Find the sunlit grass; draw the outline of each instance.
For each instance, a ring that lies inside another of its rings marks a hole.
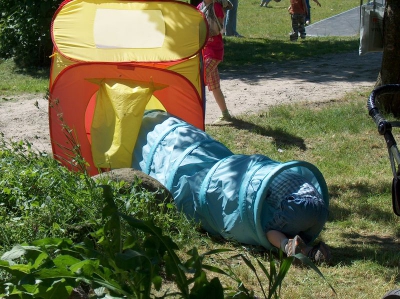
[[[16,68],[13,60],[0,60],[0,100],[4,97],[9,97],[10,95],[14,95],[24,93],[44,93],[48,87],[49,74],[49,70],[47,68],[37,69],[20,69]]]
[[[239,1],[237,25],[237,31],[241,34],[248,38],[288,39],[288,34],[291,30],[291,25],[290,16],[287,9],[289,5],[289,1],[282,1],[278,2],[272,1],[269,4],[269,8],[261,7],[259,5],[261,0],[248,0],[244,1]],[[311,0],[311,12],[312,24],[321,20],[346,11],[359,6],[360,2],[357,0],[334,0],[330,1],[320,0],[321,6],[320,8]]]
[[[378,133],[374,123],[367,114],[366,103],[369,93],[367,89],[365,92],[348,94],[344,97],[329,103],[285,105],[273,107],[256,115],[243,115],[231,126],[207,126],[206,130],[209,134],[229,147],[235,154],[263,154],[277,161],[303,160],[315,164],[323,174],[327,182],[330,196],[330,216],[325,228],[319,238],[331,246],[335,262],[333,266],[324,266],[320,268],[327,279],[331,282],[338,293],[338,298],[381,298],[386,292],[398,287],[400,259],[397,241],[400,235],[400,219],[392,212],[391,193],[392,172],[384,140]],[[282,298],[333,298],[324,281],[319,279],[313,271],[296,267],[291,269],[283,287]]]

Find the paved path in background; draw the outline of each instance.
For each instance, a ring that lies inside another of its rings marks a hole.
[[[314,36],[355,36],[359,34],[360,28],[360,7],[358,6],[354,8],[339,14],[312,24],[306,27],[307,36],[311,37]],[[379,5],[385,5],[385,0],[374,0]],[[368,2],[368,0],[363,1],[364,4]]]
[[[361,8],[357,7],[342,13],[320,21],[312,24],[306,27],[307,37],[328,36],[355,36],[359,34],[360,16],[360,9]]]

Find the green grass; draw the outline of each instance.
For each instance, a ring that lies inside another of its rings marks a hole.
[[[320,270],[338,293],[338,298],[379,298],[399,285],[399,268],[400,254],[397,241],[400,235],[400,224],[391,207],[391,169],[383,137],[379,135],[373,122],[367,114],[366,103],[369,91],[348,95],[344,98],[318,105],[300,105],[277,106],[256,115],[241,116],[230,126],[206,126],[207,133],[224,144],[236,154],[264,154],[277,161],[304,160],[312,163],[318,167],[327,181],[331,200],[329,221],[319,238],[332,248],[333,262],[331,266],[321,266]],[[77,224],[85,223],[93,217],[99,220],[100,204],[97,193],[88,193],[84,177],[67,172],[48,161],[47,157],[30,156],[26,160],[18,144],[14,144],[14,151],[5,151],[3,146],[0,150],[0,199],[3,204],[0,208],[2,220],[0,227],[2,246],[9,248],[14,242],[46,236],[66,236],[71,228],[70,222]],[[228,247],[239,253],[243,253],[243,246],[211,238],[196,230],[172,213],[157,219],[165,233],[169,234],[182,246],[178,256],[184,256],[186,252],[194,246],[201,252]],[[326,282],[310,269],[296,266],[291,268],[282,285],[281,298],[330,298],[334,297]],[[248,288],[253,289],[259,297],[260,290],[253,272],[239,259],[221,255],[205,262],[224,268],[230,266]],[[151,198],[136,191],[126,195],[115,193],[117,203],[123,211],[128,211],[124,203],[129,203],[130,209],[147,210],[150,201],[142,199]],[[255,257],[261,260],[268,265],[268,252],[246,245],[248,258],[255,264]],[[222,276],[221,281],[228,286],[232,286],[232,280]],[[70,198],[66,202],[61,198]],[[70,213],[79,210],[79,214]]]
[[[39,69],[19,69],[15,67],[13,60],[0,60],[0,101],[5,97],[10,97],[8,96],[26,93],[45,93],[48,87],[49,81],[49,69],[45,68]]]
[[[328,104],[320,104],[313,107],[302,105],[278,106],[260,114],[240,117],[233,125],[224,127],[207,126],[206,131],[212,136],[228,146],[235,154],[264,154],[277,161],[304,160],[312,163],[320,169],[327,182],[331,200],[329,221],[320,237],[333,249],[334,266],[322,267],[321,271],[333,285],[341,298],[380,298],[383,294],[399,285],[399,267],[400,255],[397,242],[400,235],[400,226],[398,218],[392,211],[391,200],[391,184],[392,176],[390,164],[384,140],[378,133],[374,123],[367,114],[366,103],[369,91],[359,94],[352,94]],[[332,294],[313,271],[295,267],[291,269],[283,287],[283,298],[333,298]]]
[[[293,43],[289,41],[288,35],[291,30],[291,23],[287,8],[290,4],[286,1],[282,1],[278,3],[271,1],[269,5],[271,8],[259,7],[260,0],[251,0],[249,1],[239,1],[237,27],[237,31],[247,38],[241,39],[230,37],[225,38],[225,54],[224,61],[221,65],[221,71],[234,70],[238,71],[245,66],[256,68],[260,67],[266,64],[299,59],[304,59],[315,56],[342,52],[357,51],[359,44],[359,40],[358,36],[350,37],[311,37],[300,43]],[[358,6],[360,1],[347,1],[334,0],[332,1],[321,1],[322,6],[319,7],[311,0],[312,22],[314,23]]]
[[[366,103],[370,90],[360,93],[349,94],[344,98],[317,105],[303,105],[277,106],[254,115],[242,116],[231,126],[207,126],[205,131],[237,154],[264,154],[277,161],[304,160],[312,163],[320,169],[327,182],[331,200],[329,220],[319,239],[324,241],[332,248],[333,265],[319,268],[338,293],[337,298],[380,298],[388,291],[399,287],[400,281],[398,240],[400,236],[400,224],[391,207],[391,185],[392,175],[385,143],[367,113]],[[50,162],[47,157],[28,156],[17,143],[11,146],[2,144],[0,150],[0,240],[3,251],[15,243],[48,236],[66,236],[73,227],[75,236],[88,231],[69,225],[93,218],[100,219],[100,201],[98,193],[88,193],[84,177],[66,172],[55,163]],[[266,64],[338,52],[357,51],[359,38],[311,38],[301,43],[287,43],[287,36],[290,25],[285,2],[271,3],[272,9],[260,8],[258,0],[240,1],[238,25],[238,31],[247,37],[243,39],[225,38],[226,54],[222,69],[232,71],[248,68],[256,68]],[[230,248],[242,253],[244,248],[236,244],[210,238],[205,234],[196,230],[172,213],[158,220],[163,227],[182,247],[179,255],[184,256],[186,251],[195,246],[202,252],[220,248]],[[48,70],[29,71],[15,69],[12,61],[3,61],[0,65],[0,94],[2,98],[23,93],[45,93],[48,81]],[[312,270],[302,267],[293,267],[284,281],[281,293],[281,298],[335,298],[325,281]],[[222,267],[229,265],[237,274],[246,286],[262,296],[253,272],[238,258],[229,260],[215,259],[208,261]],[[313,22],[357,6],[359,1],[321,1],[322,7],[313,6]],[[137,206],[148,210],[147,203],[142,201],[141,192],[128,195],[130,207]],[[268,263],[267,253],[256,248],[245,247],[250,259],[258,258]],[[120,207],[125,209],[126,195],[115,193],[116,199]],[[228,286],[232,285],[232,280],[222,277],[221,281]]]
[[[248,38],[260,38],[277,39],[279,40],[288,38],[288,34],[291,30],[291,26],[290,17],[287,9],[289,5],[289,1],[282,1],[277,3],[272,0],[269,4],[270,8],[258,7],[261,1],[257,0],[239,1],[238,11],[237,31],[241,34]],[[321,20],[346,11],[359,6],[360,2],[356,0],[344,0],[346,1],[336,0],[329,1],[321,0],[321,7],[319,7],[312,1],[310,1],[311,7],[311,18],[312,24]]]

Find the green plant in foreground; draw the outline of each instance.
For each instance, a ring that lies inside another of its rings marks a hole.
[[[15,244],[50,237],[80,239],[79,235],[87,233],[90,225],[100,218],[102,202],[101,192],[92,192],[92,185],[88,185],[83,174],[70,172],[45,152],[37,152],[33,150],[28,142],[20,141],[15,142],[4,139],[0,131],[0,247],[2,251],[9,249]],[[81,229],[74,229],[80,225]]]
[[[73,244],[71,240],[52,238],[35,241],[30,245],[18,245],[2,256],[0,267],[9,273],[8,281],[3,285],[1,297],[18,296],[22,298],[45,298],[57,295],[57,298],[68,298],[71,291],[82,283],[90,285],[97,297],[103,297],[106,293],[116,298],[120,297],[137,298],[150,298],[151,289],[160,290],[162,281],[159,271],[161,261],[165,266],[167,277],[172,277],[180,291],[168,295],[178,295],[184,298],[202,298],[204,294],[215,294],[214,298],[223,298],[223,289],[217,277],[208,282],[205,273],[201,268],[203,256],[198,256],[196,249],[192,250],[190,259],[185,263],[181,262],[175,252],[178,248],[176,244],[149,221],[141,221],[127,215],[120,215],[112,199],[111,187],[104,185],[104,198],[107,202],[103,210],[104,227],[97,232],[94,237],[98,239],[97,245],[87,239],[82,244]],[[130,226],[148,233],[148,237],[140,245],[135,239],[128,237],[123,243],[121,239],[121,218],[127,221]],[[185,273],[191,273],[193,278],[187,278]],[[190,291],[189,284],[194,284]],[[16,264],[15,259],[22,263]],[[226,251],[222,249],[216,252]]]
[[[73,290],[82,285],[90,286],[90,290],[94,297],[102,298],[106,295],[115,298],[145,298],[156,297],[153,291],[161,291],[164,269],[166,278],[173,281],[178,290],[173,292],[165,292],[160,298],[171,296],[183,298],[244,298],[254,298],[253,292],[248,290],[232,271],[227,272],[217,267],[204,264],[203,261],[206,256],[232,251],[227,249],[212,250],[200,256],[196,248],[187,252],[189,259],[183,262],[176,253],[179,248],[170,237],[163,235],[161,230],[150,221],[142,221],[127,215],[120,214],[114,202],[111,187],[106,185],[102,186],[105,203],[102,214],[104,226],[91,236],[98,242],[86,238],[84,242],[75,244],[70,239],[56,238],[48,238],[35,241],[30,244],[17,245],[3,255],[0,261],[0,268],[8,273],[0,290],[0,296],[7,298],[15,297],[24,298],[68,298]],[[274,258],[270,257],[270,273],[258,259],[258,264],[270,282],[268,297],[264,294],[265,298],[278,298],[277,291],[290,267],[294,257],[284,259],[277,273]],[[238,291],[231,291],[224,297],[224,289],[218,277],[208,280],[205,270],[229,276],[238,283]],[[143,231],[147,238],[139,240],[130,235],[123,240],[121,233],[121,220],[125,220],[132,230],[137,229]],[[256,270],[248,259],[240,255],[247,265],[257,275]],[[258,282],[263,285],[257,276]]]
[[[208,256],[233,251],[226,249],[215,249],[200,255],[195,247],[185,253],[190,258],[184,261],[179,258],[177,253],[180,249],[171,237],[163,235],[162,229],[154,224],[154,220],[163,221],[151,215],[158,213],[149,193],[138,192],[133,188],[128,197],[120,196],[109,185],[103,185],[103,199],[105,205],[102,211],[102,221],[95,221],[98,225],[92,228],[99,229],[90,238],[86,237],[82,243],[76,243],[67,237],[46,238],[16,246],[3,255],[0,267],[6,274],[3,278],[4,286],[0,291],[3,297],[46,298],[55,295],[59,298],[68,298],[75,288],[88,285],[88,291],[98,297],[111,296],[115,297],[140,298],[158,297],[154,292],[163,293],[159,298],[171,296],[186,298],[203,298],[208,295],[214,298],[254,298],[254,292],[246,288],[240,278],[228,267],[228,271],[203,263]],[[50,177],[56,176],[58,182],[64,182],[70,172],[56,164],[52,164],[50,159],[36,156],[21,143],[12,143],[11,149],[4,142],[0,153],[1,165],[12,165],[23,168],[23,173],[35,173],[26,185],[38,184],[37,174],[41,174],[47,164],[51,166],[48,172]],[[257,273],[256,269],[244,254],[238,255],[254,273],[265,298],[279,298],[280,287],[291,265],[293,258],[281,259],[279,271],[276,270],[276,262],[270,254],[270,272],[257,260],[258,265],[264,273],[268,281],[268,292],[264,291],[262,280]],[[75,163],[74,166],[82,172],[72,176],[74,184],[78,184],[89,198],[96,195],[94,183],[85,171],[86,164],[79,152],[79,146],[70,130],[65,130],[74,149],[69,154]],[[208,271],[223,275],[234,280],[237,284],[237,288],[223,287],[218,277],[208,280],[207,275]],[[24,196],[16,199],[22,202],[29,202],[30,193],[26,191]],[[11,181],[20,182],[13,176],[6,178],[7,184]],[[28,205],[26,220],[32,210]],[[116,188],[120,190],[121,182],[117,182]],[[59,195],[62,200],[63,192],[56,191]],[[133,211],[129,206],[134,206],[139,210]],[[173,291],[167,290],[174,283]],[[66,175],[64,179],[57,175],[61,174]],[[163,289],[163,278],[167,289]],[[38,201],[43,194],[38,193]],[[132,214],[138,217],[127,216]]]

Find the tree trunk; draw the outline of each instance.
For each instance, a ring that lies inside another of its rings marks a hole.
[[[384,43],[382,61],[381,69],[377,84],[379,86],[389,84],[400,84],[400,30],[399,32],[400,24],[400,0],[386,0],[386,6],[383,23],[383,31]],[[387,95],[380,97],[379,102],[380,108],[384,111],[393,114],[398,117],[400,116],[400,95]]]

